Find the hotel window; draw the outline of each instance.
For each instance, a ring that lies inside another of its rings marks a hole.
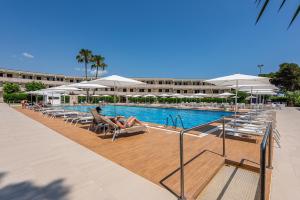
[[[165,89],[165,92],[169,92],[169,89]]]
[[[217,90],[213,90],[214,95],[215,94],[218,94],[220,92]]]
[[[8,79],[9,78],[12,78],[14,76],[11,74],[7,74]]]
[[[108,88],[105,88],[105,91],[108,91]]]
[[[114,88],[111,88],[111,91],[114,91]]]
[[[162,92],[162,89],[159,89],[159,92]]]
[[[32,79],[33,77],[34,76],[29,76],[29,79]]]
[[[37,80],[41,80],[41,77],[36,77]]]
[[[0,77],[3,77],[3,73],[0,73]]]
[[[180,93],[180,90],[177,90],[177,93]]]
[[[194,93],[200,93],[200,90],[195,90]]]
[[[159,81],[159,84],[162,84],[162,81]]]
[[[148,92],[151,92],[151,89],[148,89]]]
[[[133,92],[133,89],[130,89],[130,92]]]
[[[24,75],[22,75],[22,79],[26,79],[26,76]]]
[[[184,93],[187,93],[187,90],[184,90]]]
[[[81,82],[79,81],[81,80],[76,80],[77,83]]]
[[[72,79],[69,81],[72,83],[75,81]]]
[[[144,92],[144,89],[139,89],[139,92]]]
[[[124,90],[123,88],[123,92],[127,92],[127,91],[126,87]]]

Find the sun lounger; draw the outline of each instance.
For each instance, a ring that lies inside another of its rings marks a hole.
[[[147,131],[147,127],[145,126],[137,125],[131,126],[133,127],[123,128],[119,127],[119,126],[107,117],[103,116],[99,114],[93,109],[92,111],[91,111],[95,119],[100,120],[97,122],[101,123],[106,124],[108,129],[108,131],[112,131],[113,134],[112,141],[114,141],[116,137],[120,135],[120,134],[131,133],[143,132]]]

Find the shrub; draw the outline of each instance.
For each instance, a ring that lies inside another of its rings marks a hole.
[[[44,89],[47,87],[41,82],[37,82],[33,81],[33,82],[26,83],[25,85],[26,91],[34,91]]]
[[[18,84],[12,83],[4,83],[3,88],[4,93],[9,94],[20,92],[20,86]]]
[[[28,96],[29,97],[26,93],[10,93],[12,94],[5,93],[3,97],[5,102],[9,103],[10,102],[19,103],[23,100],[28,100]]]

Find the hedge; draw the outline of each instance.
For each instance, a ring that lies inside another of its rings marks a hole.
[[[10,102],[19,103],[23,100],[30,100],[27,98],[30,98],[28,94],[24,93],[13,93],[9,94],[5,93],[3,97],[5,102],[9,103]]]

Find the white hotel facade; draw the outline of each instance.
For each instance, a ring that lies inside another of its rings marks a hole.
[[[116,94],[120,96],[131,95],[141,95],[152,94],[156,95],[165,94],[172,94],[176,93],[186,95],[192,95],[198,93],[203,93],[215,95],[225,92],[230,90],[230,89],[213,85],[205,82],[203,79],[184,79],[162,78],[132,78],[146,83],[148,84],[142,85],[123,88],[118,88],[116,93],[113,88],[97,89],[96,94],[103,95],[107,94],[109,95]],[[67,76],[60,74],[51,74],[47,73],[33,72],[0,68],[0,101],[2,100],[3,94],[3,83],[8,82],[19,84],[21,88],[21,90],[25,90],[25,84],[32,81],[41,82],[45,84],[47,88],[49,87],[53,87],[62,85],[66,85],[79,82],[84,81],[85,77],[71,76]]]

